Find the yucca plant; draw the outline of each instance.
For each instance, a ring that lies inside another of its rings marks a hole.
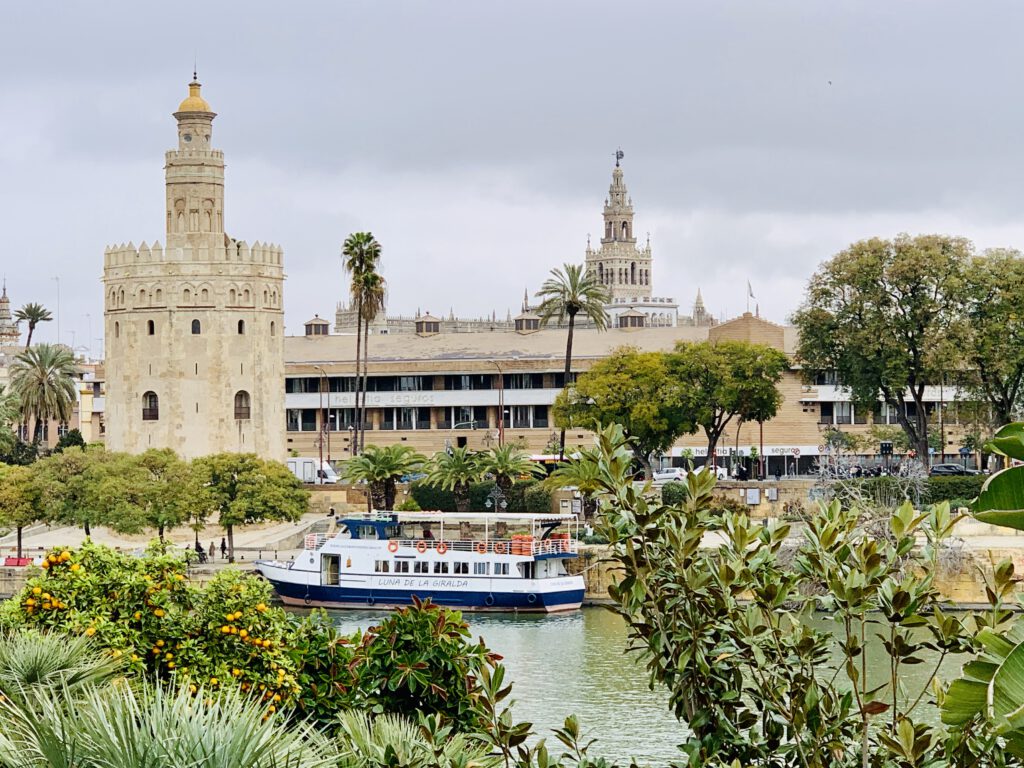
[[[122,674],[123,666],[120,660],[98,650],[88,637],[39,632],[31,629],[20,629],[0,635],[0,694],[7,698],[23,702],[38,693],[48,696],[75,691],[83,687],[99,685],[108,682]]]
[[[399,715],[385,714],[374,716],[361,711],[349,710],[339,716],[339,729],[337,735],[337,768],[381,768],[393,766],[428,766],[434,768],[486,768],[499,765],[499,757],[488,755],[489,747],[463,734],[455,732],[438,717],[424,717],[417,723]]]
[[[334,764],[332,747],[306,725],[286,728],[255,701],[234,693],[217,694],[199,690],[194,695],[184,688],[175,690],[157,686],[140,686],[138,691],[123,681],[117,684],[90,687],[75,694],[68,692],[59,696],[35,696],[30,706],[8,701],[0,702],[0,765],[56,768],[319,768]]]

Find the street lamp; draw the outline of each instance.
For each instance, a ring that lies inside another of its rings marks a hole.
[[[319,386],[321,397],[321,419],[323,416],[323,402],[322,404],[324,382],[326,381],[329,388],[329,380],[322,366],[315,366],[321,375]],[[324,426],[327,436],[327,442],[328,464],[331,460],[330,433],[330,419],[329,412],[327,422]],[[330,409],[330,394],[328,390],[328,413]],[[322,455],[321,457],[321,465],[322,463]]]
[[[484,503],[488,510],[494,509],[494,511],[503,511],[507,508],[508,504],[504,494],[496,484],[486,498]]]
[[[504,443],[504,378],[502,368],[497,360],[491,360],[492,364],[494,364],[498,371],[499,392],[498,397],[498,446],[501,447]]]

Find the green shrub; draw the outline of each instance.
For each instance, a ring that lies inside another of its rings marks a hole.
[[[436,510],[453,513],[456,509],[454,494],[450,491],[431,486],[422,481],[415,481],[410,488],[410,495],[422,510]]]
[[[685,498],[685,484],[681,482],[668,482],[663,485],[661,490],[662,498],[662,503],[669,506],[674,506],[682,503]]]
[[[421,511],[421,508],[414,497],[410,496],[395,506],[395,511]]]
[[[966,476],[941,476],[929,477],[927,481],[927,501],[934,502],[956,499],[972,499],[977,497],[986,478],[984,475],[968,475]]]
[[[711,511],[717,514],[730,513],[740,513],[745,514],[749,512],[749,506],[736,495],[727,495],[720,493],[712,497]],[[686,497],[686,484],[682,482],[668,482],[662,488],[662,503],[669,506],[675,506],[683,503]]]
[[[527,507],[525,497],[526,491],[536,485],[540,481],[536,480],[531,479],[527,480],[518,480],[514,482],[507,494],[508,508],[509,512],[522,514],[527,512]]]
[[[472,484],[469,489],[470,506],[470,510],[476,512],[490,511],[486,505],[488,497],[493,491],[496,486],[493,481],[486,481]]]
[[[542,484],[535,483],[535,484],[525,489],[523,494],[524,500],[525,512],[532,514],[548,514],[551,512],[552,498],[551,492]]]

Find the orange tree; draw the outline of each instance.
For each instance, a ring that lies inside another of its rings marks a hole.
[[[265,700],[269,714],[292,703],[298,690],[295,658],[287,651],[296,623],[284,610],[270,606],[270,586],[256,577],[236,571],[223,571],[204,587],[192,586],[187,579],[186,558],[168,553],[165,547],[153,544],[145,557],[133,557],[87,542],[79,549],[49,551],[39,572],[29,578],[20,593],[0,607],[0,624],[12,628],[26,626],[90,637],[115,657],[124,659],[132,671],[166,681],[191,686],[193,690],[235,686]]]

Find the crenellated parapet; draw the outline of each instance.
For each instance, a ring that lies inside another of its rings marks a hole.
[[[106,247],[104,253],[104,265],[105,269],[138,265],[179,263],[228,263],[262,265],[281,268],[283,264],[283,249],[279,245],[257,241],[250,245],[244,241],[229,240],[222,247],[194,247],[190,245],[166,249],[158,240],[150,246],[144,241],[137,247],[131,242]]]

